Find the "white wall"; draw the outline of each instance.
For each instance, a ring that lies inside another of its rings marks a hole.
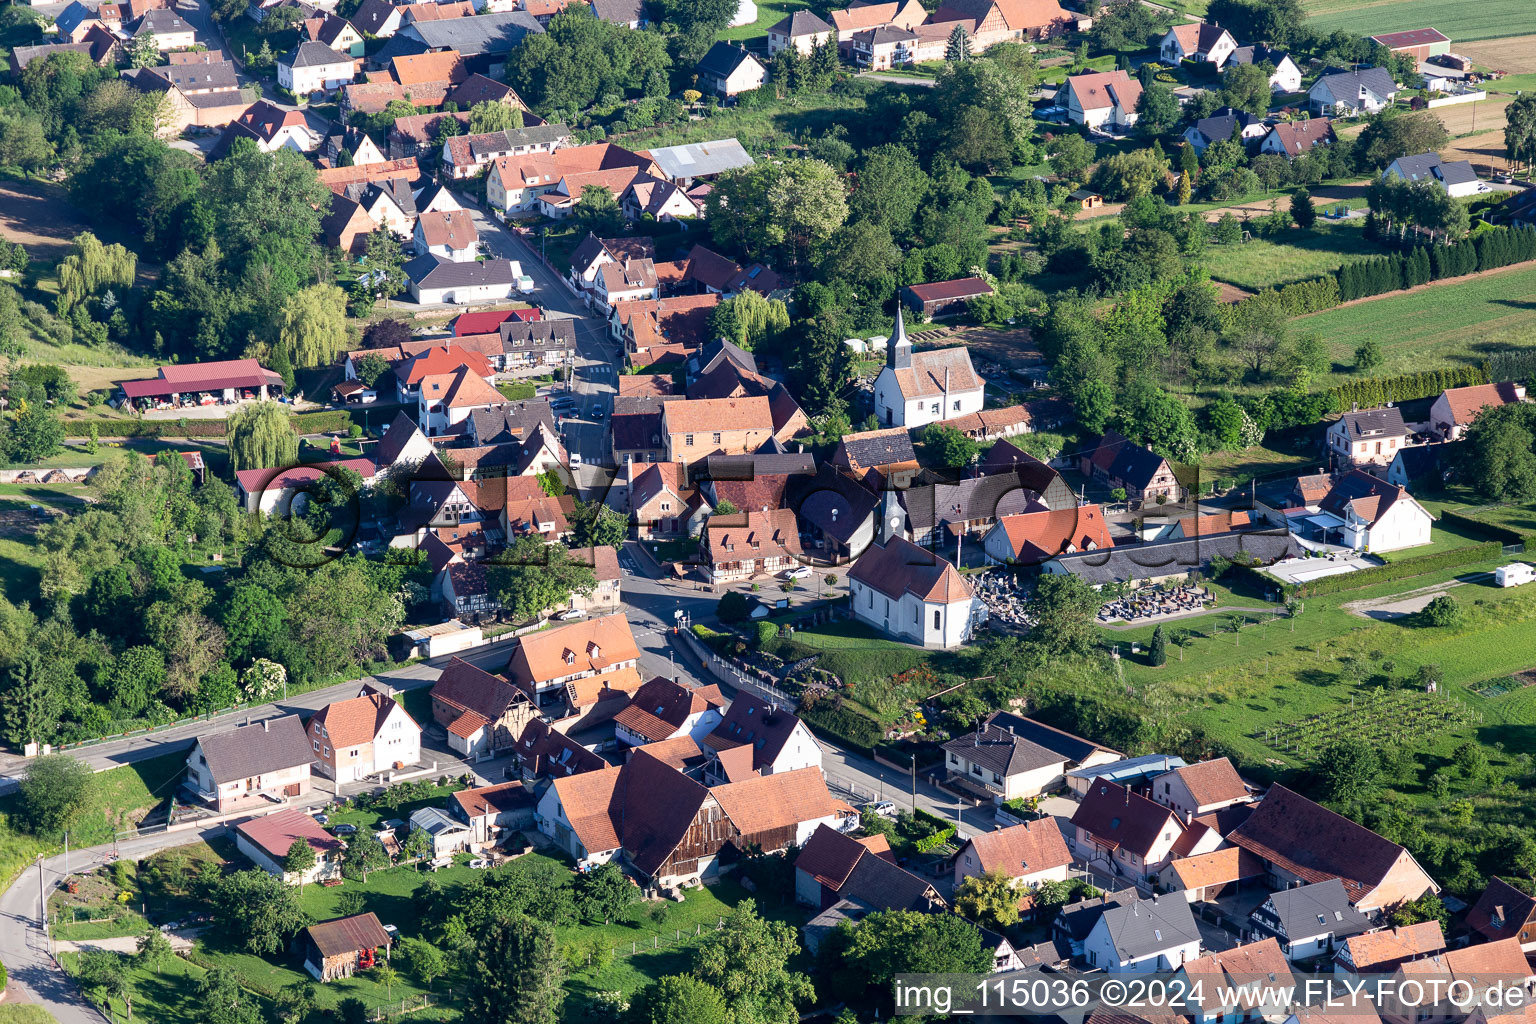
[[[820,768],[822,764],[822,750],[807,726],[802,722],[798,722],[779,754],[771,764],[764,767],[762,774],[768,775],[810,767]]]
[[[875,411],[882,427],[893,426],[919,427],[935,422],[957,418],[981,411],[985,399],[984,388],[971,391],[953,391],[945,395],[908,400],[902,396],[894,371],[885,366],[880,372],[875,385]]]

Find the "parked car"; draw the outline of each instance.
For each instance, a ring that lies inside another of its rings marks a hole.
[[[314,816],[316,822],[321,825],[325,825],[329,823],[329,816],[323,813],[316,813]]]
[[[339,836],[346,836],[355,835],[358,831],[358,826],[346,823],[341,823],[334,826],[330,831]]]
[[[587,612],[579,609],[573,609],[562,613],[557,616],[560,621],[569,621],[587,618]]]
[[[879,801],[870,803],[865,805],[864,809],[871,811],[882,817],[891,818],[895,818],[897,814],[897,807],[892,801]]]
[[[569,457],[569,462],[571,467],[578,467],[583,464],[580,454],[576,452],[570,452]]]
[[[810,567],[801,565],[791,568],[784,573],[785,578],[789,580],[798,580],[806,578],[812,575],[812,571]]]
[[[1513,181],[1512,175],[1506,172],[1501,172],[1493,175],[1492,179],[1494,183],[1503,184],[1511,184]]]

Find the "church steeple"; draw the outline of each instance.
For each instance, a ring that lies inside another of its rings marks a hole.
[[[902,305],[898,304],[894,330],[887,342],[887,366],[893,369],[903,369],[911,367],[912,344],[908,338],[905,330]]]
[[[900,503],[898,492],[890,488],[882,492],[879,509],[880,521],[877,532],[878,540],[882,546],[889,543],[893,537],[905,537],[906,512]]]

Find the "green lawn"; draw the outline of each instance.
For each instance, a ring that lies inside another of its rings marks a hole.
[[[1207,485],[1219,485],[1225,488],[1237,486],[1257,478],[1264,479],[1287,473],[1299,473],[1307,467],[1316,467],[1317,459],[1316,444],[1303,437],[1294,451],[1286,451],[1269,445],[1282,443],[1277,440],[1238,452],[1216,452],[1205,455],[1198,467],[1190,467],[1191,471],[1196,471],[1202,490],[1208,489]]]
[[[1480,275],[1464,281],[1430,286],[1410,293],[1394,293],[1294,320],[1295,329],[1321,336],[1341,373],[1317,380],[1318,387],[1331,387],[1351,375],[1354,350],[1368,338],[1379,341],[1386,361],[1374,374],[1387,377],[1435,366],[1477,364],[1493,352],[1536,345],[1536,266],[1527,265]]]
[[[1255,238],[1242,244],[1209,246],[1200,261],[1209,269],[1212,278],[1254,291],[1267,287],[1276,287],[1334,272],[1342,265],[1363,256],[1380,254],[1381,247],[1364,239],[1362,232],[1363,221],[1358,220],[1329,224],[1320,220],[1312,231],[1291,229],[1273,238]]]
[[[525,400],[534,398],[536,394],[536,385],[530,382],[522,381],[502,381],[496,385],[498,390],[508,399],[514,401]]]
[[[53,927],[53,936],[62,941],[82,941],[143,935],[150,927],[146,919],[133,910],[125,910],[116,917],[89,921],[71,921],[67,919]]]
[[[171,957],[158,972],[128,964],[128,976],[133,995],[133,1012],[136,1018],[161,1024],[201,1024],[206,1018],[203,1007],[197,1002],[196,985],[206,972],[204,968],[178,957]],[[66,971],[74,972],[78,961],[78,954],[63,951],[58,958]],[[119,999],[111,1002],[109,1007],[112,1021],[126,1020],[124,1003]]]
[[[608,139],[631,149],[666,146],[736,137],[750,153],[758,154],[766,150],[780,151],[803,137],[821,134],[845,120],[847,112],[865,109],[866,100],[839,92],[792,95],[767,107],[745,109],[738,107],[719,109],[700,120],[625,133],[613,133]],[[901,90],[909,87],[893,83],[874,83],[881,89]]]
[[[1363,3],[1358,0],[1304,0],[1303,7],[1309,13],[1308,27],[1324,32],[1339,30],[1364,35],[1373,35],[1433,26],[1456,42],[1521,35],[1536,32],[1536,8],[1526,0],[1482,0],[1478,3],[1467,3],[1462,0],[1398,0],[1380,3]]]
[[[757,0],[756,4],[758,16],[756,20],[749,24],[733,28],[728,28],[718,35],[718,39],[729,41],[751,41],[762,39],[766,47],[766,36],[770,28],[791,13],[801,10],[809,10],[811,6],[807,0]]]
[[[1042,84],[1053,85],[1060,85],[1068,76],[1072,64],[1064,64],[1042,69]],[[1087,70],[1096,71],[1104,71],[1113,70],[1116,65],[1116,57],[1112,53],[1102,56],[1091,58],[1087,61]]]
[[[0,1008],[0,1024],[56,1024],[56,1019],[42,1007],[30,1004],[2,1004]]]

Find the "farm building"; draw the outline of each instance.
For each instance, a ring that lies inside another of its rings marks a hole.
[[[1434,28],[1425,28],[1370,36],[1371,40],[1385,46],[1394,53],[1400,53],[1412,56],[1418,61],[1424,61],[1433,56],[1443,55],[1450,52],[1451,39]]]
[[[324,982],[352,976],[357,970],[373,968],[379,960],[379,950],[383,949],[383,958],[387,963],[391,940],[373,912],[316,923],[301,932],[296,942],[301,950],[305,969],[319,981]]]

